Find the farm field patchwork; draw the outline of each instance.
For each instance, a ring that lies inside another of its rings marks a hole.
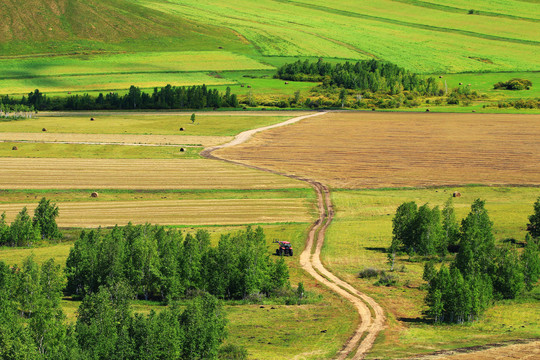
[[[531,19],[528,14],[534,13],[534,5],[511,1],[518,10],[521,6],[521,16],[499,17],[495,22],[492,15],[468,15],[468,9],[458,13],[451,9],[436,9],[418,6],[418,2],[403,2],[380,0],[355,4],[345,1],[337,1],[326,7],[314,1],[277,1],[267,0],[256,3],[245,1],[238,1],[233,4],[224,4],[218,1],[171,1],[155,0],[150,2],[138,2],[143,6],[173,14],[179,14],[219,26],[227,25],[240,33],[262,53],[261,58],[275,56],[316,56],[352,59],[381,58],[420,73],[478,71],[533,71],[538,69],[536,29],[539,25],[535,18]],[[474,10],[483,11],[482,3]]]
[[[232,84],[236,82],[227,79],[210,76],[208,72],[232,70],[261,70],[274,68],[243,55],[222,51],[186,51],[184,52],[148,52],[67,56],[0,59],[0,93],[17,94],[25,94],[37,87],[42,92],[62,92],[99,90],[103,91],[124,90],[133,85],[143,88],[161,87],[169,84],[179,86]]]
[[[387,311],[388,327],[379,337],[368,358],[399,358],[421,353],[427,353],[443,349],[449,349],[523,338],[537,338],[540,334],[540,310],[538,306],[538,288],[524,298],[497,302],[493,308],[489,309],[481,320],[467,325],[433,325],[422,321],[423,301],[426,292],[418,287],[422,284],[423,262],[410,262],[407,255],[397,258],[395,275],[399,278],[398,285],[389,287],[372,285],[376,280],[358,279],[358,272],[366,268],[389,270],[385,249],[390,245],[392,234],[392,219],[396,209],[402,202],[415,201],[419,206],[427,202],[431,206],[442,206],[454,190],[463,195],[453,200],[458,220],[466,216],[475,198],[485,199],[490,218],[494,224],[494,233],[497,243],[502,244],[511,239],[523,242],[528,217],[533,211],[533,203],[540,194],[539,187],[453,187],[445,188],[399,190],[336,190],[331,193],[336,212],[336,217],[328,230],[322,256],[325,266],[358,289],[372,295]]]
[[[540,116],[536,115],[393,113],[376,113],[368,112],[342,113],[336,112],[305,120],[290,126],[278,128],[256,135],[250,142],[231,148],[219,150],[215,153],[223,157],[269,168],[282,172],[313,178],[336,188],[371,188],[472,184],[540,184]]]

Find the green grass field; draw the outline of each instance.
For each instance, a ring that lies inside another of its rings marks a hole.
[[[196,121],[192,123],[190,114],[175,115],[161,114],[142,114],[116,115],[112,113],[98,113],[87,116],[40,116],[36,118],[14,121],[0,122],[0,132],[22,132],[39,133],[44,128],[50,133],[101,134],[145,134],[203,136],[234,136],[242,131],[282,122],[293,116],[221,115],[210,115],[202,114],[196,115]],[[90,121],[90,116],[95,116],[95,121]],[[181,126],[185,131],[180,131]]]
[[[418,287],[422,284],[423,262],[408,262],[408,256],[399,257],[396,266],[399,283],[397,287],[379,287],[372,285],[376,280],[364,280],[357,277],[358,271],[370,267],[389,270],[384,249],[390,245],[392,234],[392,220],[396,207],[406,201],[415,201],[419,205],[426,203],[442,206],[453,191],[458,191],[464,196],[454,199],[454,205],[458,219],[466,216],[475,198],[486,199],[486,207],[494,224],[494,235],[500,245],[508,238],[523,242],[528,217],[533,211],[533,203],[540,194],[539,188],[476,187],[472,186],[462,188],[442,188],[399,190],[377,190],[333,191],[332,196],[336,211],[336,217],[329,229],[322,254],[323,261],[329,269],[359,289],[373,296],[387,312],[389,326],[378,339],[368,358],[388,358],[405,357],[415,354],[521,338],[534,338],[540,336],[540,308],[538,308],[539,290],[520,299],[496,303],[479,322],[465,325],[445,325],[435,326],[421,322],[425,292]]]
[[[251,79],[242,77],[272,73],[275,67],[299,59],[323,57],[331,61],[358,60],[374,58],[387,60],[421,74],[471,73],[448,78],[452,84],[463,80],[495,97],[531,97],[539,95],[537,91],[505,94],[490,91],[492,84],[514,74],[537,79],[540,20],[535,2],[488,0],[458,1],[380,0],[356,3],[340,0],[326,6],[312,0],[263,0],[256,3],[240,0],[230,4],[215,0],[201,1],[159,0],[127,2],[123,0],[91,0],[94,7],[108,9],[108,16],[99,23],[82,24],[77,19],[84,18],[89,9],[82,5],[75,6],[62,15],[43,9],[31,30],[28,24],[20,25],[27,30],[27,38],[18,33],[7,32],[0,43],[4,56],[0,56],[0,93],[24,94],[37,88],[45,92],[62,95],[72,92],[123,91],[132,84],[148,90],[155,86],[208,84],[223,89],[230,84],[238,94],[245,94],[249,89],[238,86],[243,83],[252,85],[254,95],[292,95],[296,90],[307,91],[310,84],[290,84],[286,88],[281,81],[264,78]],[[27,5],[29,13],[41,11],[43,0],[33,0]],[[120,8],[124,9],[122,16],[114,17]],[[473,73],[491,73],[476,78]],[[148,19],[139,21],[145,11]],[[12,21],[24,21],[23,16]]]
[[[135,146],[113,145],[89,145],[67,144],[36,143],[20,142],[0,142],[0,157],[52,158],[67,158],[124,159],[137,159],[141,158],[150,159],[195,159],[200,158],[199,154],[203,147],[159,146]],[[17,146],[17,150],[12,149]]]

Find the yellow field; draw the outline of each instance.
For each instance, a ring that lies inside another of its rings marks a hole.
[[[57,203],[60,210],[57,222],[60,227],[91,227],[125,225],[130,221],[135,224],[142,224],[146,223],[174,225],[206,225],[290,222],[309,222],[308,200],[297,199],[200,199],[198,200],[183,200],[92,202]],[[16,214],[26,205],[30,211],[36,204],[0,204],[0,213],[6,211],[6,219],[9,223],[14,220]]]
[[[369,188],[469,184],[473,183],[492,184],[540,184],[540,115],[489,114],[363,113],[331,113],[306,120],[290,126],[278,128],[259,134],[250,142],[233,148],[218,150],[216,155],[288,173],[312,178],[336,188]]]
[[[307,187],[302,182],[271,174],[221,162],[202,159],[184,160],[112,159],[45,159],[23,158],[0,158],[0,183],[3,189],[270,189]]]
[[[231,141],[233,136],[205,136],[161,135],[138,135],[116,134],[89,134],[73,133],[29,132],[0,132],[0,139],[7,141],[55,142],[89,143],[126,144],[148,144],[165,145],[169,144],[184,145],[190,145],[213,146]]]

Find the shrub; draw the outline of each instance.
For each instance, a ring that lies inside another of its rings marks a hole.
[[[358,277],[361,278],[373,278],[379,276],[379,273],[380,275],[382,271],[378,269],[372,268],[367,268],[359,272]]]

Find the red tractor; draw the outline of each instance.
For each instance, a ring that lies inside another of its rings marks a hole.
[[[279,246],[277,250],[276,248],[276,255],[281,256],[293,256],[293,251],[291,243],[287,241],[273,241],[276,242],[280,245]]]

